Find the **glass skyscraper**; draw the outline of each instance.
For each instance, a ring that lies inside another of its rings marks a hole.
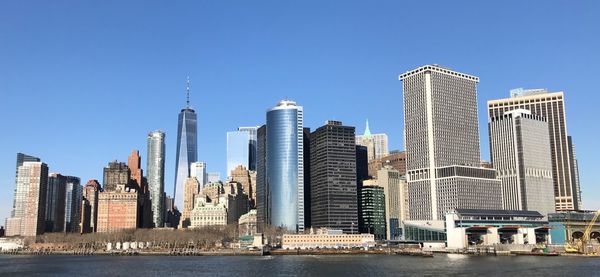
[[[190,177],[190,164],[197,161],[197,119],[195,111],[189,107],[189,80],[188,78],[187,93],[187,107],[181,110],[178,120],[177,145],[176,154],[175,180],[174,189],[174,194],[175,199],[174,204],[179,208],[183,208],[183,199],[184,183],[186,178]]]
[[[266,139],[267,143],[266,160],[267,169],[266,171],[268,196],[267,203],[267,223],[273,226],[280,226],[291,230],[300,232],[304,231],[304,180],[303,125],[303,108],[292,101],[284,100],[267,112],[267,131]]]
[[[231,171],[240,165],[244,166],[247,170],[249,167],[249,150],[250,136],[248,132],[238,131],[233,131],[231,132],[227,132],[227,176],[231,176]]]
[[[148,134],[147,159],[147,181],[149,186],[152,212],[152,220],[154,227],[164,227],[164,202],[165,204],[164,195],[164,176],[165,154],[165,133],[161,131],[154,131]]]
[[[249,155],[248,170],[256,171],[257,157],[257,133],[260,126],[255,126],[257,127],[239,127],[238,130],[239,131],[247,132],[249,135]]]

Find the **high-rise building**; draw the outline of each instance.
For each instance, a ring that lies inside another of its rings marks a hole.
[[[300,232],[304,231],[304,170],[303,107],[299,106],[294,101],[284,100],[279,102],[277,106],[267,111],[266,146],[266,174],[268,199],[267,204],[267,224],[284,227],[290,230]]]
[[[544,89],[535,89],[525,90],[520,88],[511,90],[511,97],[509,98],[488,101],[488,117],[490,118],[503,116],[505,112],[517,109],[525,109],[531,111],[532,114],[546,118],[548,123],[553,173],[555,204],[556,211],[560,212],[562,211],[579,210],[578,199],[579,192],[576,184],[573,183],[572,173],[574,172],[573,168],[572,157],[569,146],[564,98],[564,92],[549,92]]]
[[[311,226],[317,228],[325,227],[332,229],[342,230],[346,233],[356,233],[358,229],[358,219],[356,183],[356,159],[355,128],[350,126],[344,126],[338,121],[328,121],[325,125],[315,130],[311,135],[311,156]]]
[[[360,145],[356,145],[356,168],[357,178],[356,176],[357,184],[357,206],[358,220],[359,230],[364,230],[365,223],[362,216],[363,215],[362,206],[363,201],[361,192],[363,185],[363,181],[370,179],[368,172],[368,147]]]
[[[165,133],[161,131],[154,131],[148,134],[147,159],[147,178],[149,187],[152,213],[152,218],[153,226],[159,228],[164,227],[165,213],[164,207],[165,205],[164,193],[165,163]]]
[[[399,79],[403,81],[405,135],[410,220],[442,220],[447,212],[455,208],[502,209],[501,185],[494,170],[479,168],[480,156],[479,133],[477,113],[477,92],[476,88],[479,78],[434,65],[426,65],[400,75]]]
[[[108,166],[104,168],[103,173],[103,185],[104,191],[112,191],[116,190],[117,186],[122,185],[127,185],[130,180],[130,171],[128,165],[122,162],[120,162],[116,161],[109,162]]]
[[[65,220],[66,188],[66,178],[58,173],[50,173],[48,177],[48,181],[46,199],[45,231],[46,232],[59,232],[64,231]]]
[[[408,191],[406,181],[403,175],[398,171],[389,166],[385,166],[384,168],[379,170],[377,174],[377,184],[383,188],[385,197],[385,208],[386,230],[386,238],[389,240],[400,240],[402,235],[402,230],[401,225],[403,221],[408,219],[408,200],[407,195]]]
[[[15,217],[20,218],[23,212],[24,206],[21,206],[25,203],[22,201],[18,202],[17,200],[21,200],[26,196],[18,194],[18,192],[25,193],[27,191],[23,189],[19,189],[18,180],[18,168],[23,165],[24,162],[38,162],[42,161],[39,158],[21,153],[17,153],[15,173],[15,188],[14,192],[13,205],[11,213],[11,217]],[[14,213],[17,212],[17,214]]]
[[[256,198],[257,220],[257,231],[263,233],[265,227],[268,223],[267,219],[268,217],[268,199],[267,176],[266,153],[267,144],[266,143],[266,125],[262,125],[257,131],[257,154],[256,159],[257,163],[256,182]]]
[[[181,210],[181,223],[178,225],[183,228],[186,228],[190,226],[190,221],[191,213],[194,208],[195,204],[194,203],[197,196],[200,192],[200,185],[197,179],[192,177],[186,179],[184,186],[184,204]]]
[[[492,163],[502,182],[504,210],[522,210],[537,211],[546,216],[555,212],[551,154],[547,120],[538,115],[532,115],[530,111],[519,109],[507,112],[504,115],[490,118],[489,127],[489,133]]]
[[[207,182],[208,184],[212,183],[219,182],[221,181],[220,172],[208,172],[207,175]]]
[[[406,151],[399,151],[395,150],[391,151],[389,155],[381,157],[377,159],[371,160],[368,165],[368,172],[369,176],[375,177],[378,171],[386,166],[390,166],[395,169],[399,171],[401,175],[406,175]]]
[[[311,207],[311,178],[310,174],[311,170],[310,153],[310,128],[303,128],[303,153],[304,157],[303,161],[304,173],[304,228],[307,229],[311,227],[312,218],[311,217],[312,212]]]
[[[78,177],[69,176],[65,176],[66,180],[65,215],[65,221],[64,232],[80,232],[79,225],[81,218],[81,209],[83,190]]]
[[[248,169],[251,171],[256,171],[256,164],[257,142],[257,131],[260,126],[255,126],[257,127],[240,127],[239,126],[238,131],[247,132],[249,135],[249,156]]]
[[[368,150],[368,157],[369,161],[383,157],[389,155],[388,148],[388,138],[387,134],[371,134],[368,120],[367,120],[364,134],[356,136],[356,144],[366,146]]]
[[[98,181],[90,178],[86,184],[83,190],[83,197],[86,201],[86,204],[89,205],[89,216],[82,216],[82,223],[83,233],[97,232],[98,210],[99,193],[102,191],[102,188]]]
[[[227,176],[231,176],[231,172],[238,166],[242,166],[245,168],[249,168],[249,164],[250,136],[248,132],[240,131],[233,131],[231,132],[227,132]]]
[[[231,171],[231,181],[238,183],[242,186],[243,192],[247,195],[249,199],[250,207],[253,208],[255,204],[256,200],[256,185],[253,181],[251,177],[252,172],[247,169],[241,165],[238,165],[235,169]]]
[[[384,188],[380,186],[372,184],[375,180],[366,180],[362,188],[360,198],[362,208],[360,216],[361,220],[360,233],[369,233],[374,235],[376,240],[386,240],[386,220],[385,203]]]
[[[182,109],[179,115],[178,122],[176,161],[175,171],[174,194],[175,206],[182,207],[183,201],[184,182],[190,175],[190,164],[197,161],[197,117],[195,111],[189,106],[189,93],[190,89],[189,78],[188,78],[186,91],[187,97],[186,108]]]
[[[48,177],[48,168],[46,164],[41,162],[36,162],[22,161],[17,170],[16,191],[15,195],[19,197],[15,202],[15,208],[13,212],[14,216],[7,220],[7,225],[6,236],[34,236],[42,234],[45,228],[45,218],[46,200]]]
[[[191,177],[196,178],[198,181],[200,185],[200,191],[207,184],[208,184],[206,168],[206,163],[204,162],[195,162],[191,164]]]
[[[572,136],[568,136],[569,148],[571,149],[569,149],[571,156],[571,164],[573,165],[571,171],[572,182],[573,182],[576,194],[575,196],[576,198],[577,207],[582,208],[583,206],[581,197],[582,191],[581,193],[579,174],[578,159],[577,161],[576,155],[575,146],[572,140]]]

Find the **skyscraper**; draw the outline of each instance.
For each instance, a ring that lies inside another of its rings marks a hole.
[[[248,132],[240,131],[233,131],[231,132],[227,132],[227,176],[231,176],[231,172],[238,166],[242,166],[245,168],[249,168],[249,164],[250,136]]]
[[[16,235],[27,236],[34,236],[42,234],[45,228],[45,215],[47,187],[48,173],[48,168],[46,164],[41,162],[34,162],[22,161],[17,171],[16,190],[16,194],[19,198],[15,202],[14,216],[7,220],[7,225],[6,236],[12,236]]]
[[[267,175],[266,152],[267,145],[266,140],[267,133],[266,130],[266,125],[262,125],[257,131],[257,147],[256,164],[257,168],[256,179],[256,198],[257,220],[257,228],[258,232],[264,232],[264,228],[268,223],[267,219],[268,217],[268,198]]]
[[[191,177],[192,177],[197,179],[200,185],[200,191],[207,184],[208,184],[206,168],[206,163],[204,162],[195,162],[191,164],[191,173],[190,171]]]
[[[17,153],[15,173],[15,186],[13,202],[13,207],[11,213],[11,217],[20,217],[21,215],[16,216],[14,211],[19,210],[21,214],[23,212],[22,207],[19,206],[23,204],[22,202],[18,203],[17,202],[18,199],[21,199],[25,196],[21,195],[18,195],[18,192],[23,192],[24,194],[24,190],[20,190],[17,182],[18,180],[18,168],[23,165],[24,162],[40,162],[39,158],[21,153]]]
[[[65,223],[64,232],[80,232],[79,225],[81,217],[81,209],[83,190],[78,177],[69,176],[65,176],[66,182]]]
[[[356,233],[358,229],[358,218],[357,201],[355,128],[350,126],[344,126],[338,121],[329,121],[323,126],[311,133],[310,161],[311,167],[311,226],[318,228],[323,227],[342,230],[346,233]]]
[[[356,136],[356,144],[366,146],[368,150],[368,157],[369,161],[381,158],[389,154],[388,147],[388,138],[387,134],[371,134],[368,121],[367,119],[365,130],[363,135]]]
[[[176,161],[175,171],[174,194],[175,206],[182,208],[183,202],[184,181],[190,176],[190,164],[197,161],[197,119],[195,111],[190,108],[189,101],[190,84],[188,78],[186,90],[187,94],[186,108],[182,109],[179,115],[178,122]]]
[[[386,234],[387,240],[399,240],[402,234],[401,229],[401,225],[402,221],[407,220],[408,203],[407,202],[407,186],[406,181],[399,171],[395,170],[390,166],[386,166],[377,172],[377,184],[384,189],[385,201]]]
[[[580,185],[579,172],[578,161],[576,155],[575,146],[572,140],[572,136],[568,136],[569,149],[571,156],[571,164],[573,165],[571,171],[571,178],[574,185],[574,190],[576,193],[575,198],[576,196],[576,199],[577,207],[582,208],[581,190]]]
[[[502,181],[504,209],[509,210],[522,210],[537,211],[544,215],[555,213],[551,155],[547,119],[532,114],[527,110],[513,110],[501,116],[489,118],[489,133],[492,163]]]
[[[66,195],[66,178],[58,173],[50,173],[48,177],[47,193],[46,198],[46,211],[45,222],[46,220],[45,232],[59,232],[64,231]]]
[[[266,139],[267,143],[266,160],[266,172],[268,196],[267,205],[268,214],[267,223],[273,226],[280,226],[290,230],[300,232],[304,231],[304,181],[303,108],[297,105],[295,101],[281,100],[277,106],[268,110],[267,117]]]
[[[150,193],[152,212],[152,221],[154,226],[159,228],[164,227],[165,220],[164,213],[165,215],[164,205],[165,207],[164,190],[165,158],[165,133],[161,131],[154,131],[148,134],[147,159],[147,177]]]
[[[519,88],[510,91],[511,97],[509,98],[488,101],[488,114],[489,118],[502,116],[505,112],[517,109],[525,109],[531,111],[532,114],[542,116],[548,120],[549,136],[551,151],[553,173],[554,189],[556,211],[560,212],[580,209],[578,198],[579,193],[577,184],[574,184],[572,175],[574,171],[573,168],[572,157],[568,140],[568,134],[566,124],[566,116],[564,98],[564,92],[549,92],[544,89],[534,89],[526,90]]]
[[[256,171],[256,164],[257,142],[257,131],[260,126],[255,126],[257,127],[240,127],[239,126],[238,131],[247,132],[249,135],[249,158],[248,169],[252,171]]]
[[[81,217],[85,220],[87,220],[90,222],[82,222],[82,227],[89,227],[81,231],[85,233],[96,232],[97,230],[98,212],[98,208],[99,194],[102,190],[101,186],[97,180],[91,179],[86,184],[84,188],[83,195],[89,206],[90,212],[87,218]]]
[[[360,233],[367,233],[374,234],[376,240],[386,240],[386,218],[385,199],[384,188],[380,186],[372,184],[374,180],[366,180],[360,195],[361,207],[362,207],[360,216],[362,223],[360,227]]]
[[[501,185],[494,170],[479,168],[480,160],[479,132],[477,114],[477,93],[476,88],[479,78],[434,65],[426,65],[400,75],[399,79],[403,81],[405,140],[407,156],[407,171],[410,220],[442,220],[446,212],[455,208],[502,209]]]

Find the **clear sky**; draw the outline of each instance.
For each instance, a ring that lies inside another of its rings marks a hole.
[[[81,177],[83,183],[91,178],[101,180],[103,167],[114,158],[124,162],[132,149],[140,149],[145,169],[147,132],[158,129],[167,132],[166,191],[172,195],[178,111],[185,105],[185,79],[189,74],[192,84],[191,102],[198,114],[199,160],[207,162],[208,171],[219,171],[225,176],[226,161],[226,133],[239,127],[264,124],[266,110],[285,97],[295,100],[305,108],[305,124],[313,129],[320,126],[328,119],[340,120],[362,132],[367,118],[374,133],[384,132],[389,135],[391,149],[402,149],[402,87],[397,75],[422,65],[435,63],[479,77],[479,105],[482,158],[489,160],[485,106],[487,100],[508,97],[510,88],[541,88],[565,92],[568,128],[576,143],[585,208],[600,208],[600,153],[598,146],[598,66],[600,62],[600,1],[503,1],[499,4],[488,1],[41,1],[0,1],[0,219],[9,214],[13,196],[16,152],[22,152],[40,157],[54,172]]]

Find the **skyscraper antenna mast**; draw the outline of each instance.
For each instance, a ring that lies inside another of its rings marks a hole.
[[[190,93],[190,80],[189,76],[187,76],[186,89],[186,105],[188,109],[190,107],[189,103],[190,103],[189,97]]]

